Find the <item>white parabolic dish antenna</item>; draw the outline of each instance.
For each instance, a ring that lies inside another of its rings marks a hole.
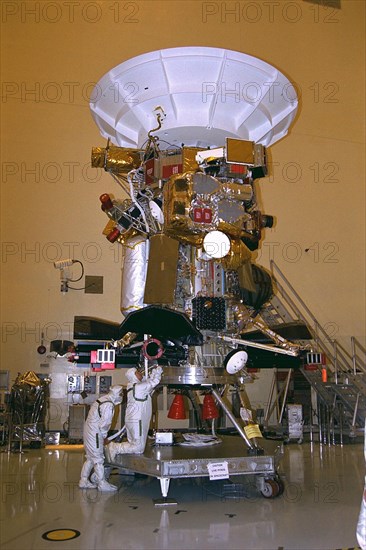
[[[295,88],[284,75],[272,66],[256,58],[236,51],[207,47],[182,47],[156,51],[137,56],[122,63],[103,76],[94,88],[90,105],[93,117],[102,135],[121,147],[142,147],[149,131],[156,127],[156,108],[161,107],[166,115],[162,128],[153,134],[159,136],[161,149],[167,148],[168,144],[204,147],[224,145],[227,137],[250,140],[268,147],[285,136],[296,114],[298,102]]]

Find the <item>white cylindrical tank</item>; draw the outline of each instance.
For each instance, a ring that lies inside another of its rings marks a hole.
[[[121,300],[121,313],[126,314],[144,307],[144,295],[148,261],[149,251],[149,243],[147,239],[141,235],[129,239],[124,248],[124,259],[122,269]]]

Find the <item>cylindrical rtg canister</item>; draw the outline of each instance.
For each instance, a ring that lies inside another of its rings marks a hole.
[[[132,311],[142,308],[144,305],[144,297],[148,258],[149,254],[149,243],[143,236],[136,236],[126,242],[122,273],[121,298],[121,309],[122,313],[126,314]]]

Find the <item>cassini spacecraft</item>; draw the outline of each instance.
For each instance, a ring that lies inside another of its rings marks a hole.
[[[101,208],[109,219],[104,232],[108,241],[124,249],[121,307],[124,319],[113,342],[117,357],[135,351],[147,367],[157,361],[163,366],[162,384],[192,396],[197,389],[210,391],[234,424],[246,445],[248,454],[259,455],[264,452],[254,435],[240,425],[224,400],[225,387],[230,386],[239,389],[250,377],[246,369],[251,357],[259,352],[280,354],[293,358],[299,355],[300,347],[269,328],[261,318],[261,309],[273,293],[271,275],[253,261],[253,253],[260,245],[263,229],[274,224],[273,216],[261,212],[256,196],[256,182],[268,174],[268,147],[285,136],[296,114],[298,102],[293,86],[277,69],[258,59],[235,51],[204,47],[183,47],[147,53],[124,62],[107,73],[98,83],[90,106],[92,115],[107,143],[106,147],[93,147],[92,166],[105,169],[119,185],[119,196],[106,192],[100,196]],[[267,344],[251,336],[258,333],[265,336]],[[160,474],[162,480],[173,476]]]

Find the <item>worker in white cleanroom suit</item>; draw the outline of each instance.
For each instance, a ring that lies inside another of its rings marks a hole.
[[[162,372],[162,368],[158,366],[153,368],[150,374],[147,378],[140,372],[134,368],[129,369],[125,374],[128,380],[127,391],[127,404],[125,418],[126,432],[128,441],[121,443],[110,443],[106,452],[112,462],[116,455],[129,453],[140,454],[144,453],[152,412],[151,394],[160,381]]]
[[[116,405],[122,403],[122,394],[123,386],[116,385],[111,387],[109,392],[95,401],[91,407],[84,426],[84,446],[86,459],[82,468],[79,486],[82,489],[96,488],[100,491],[117,491],[117,487],[107,482],[105,478],[104,465],[104,446],[108,431],[111,425]],[[94,468],[92,481],[89,480],[89,476]]]

